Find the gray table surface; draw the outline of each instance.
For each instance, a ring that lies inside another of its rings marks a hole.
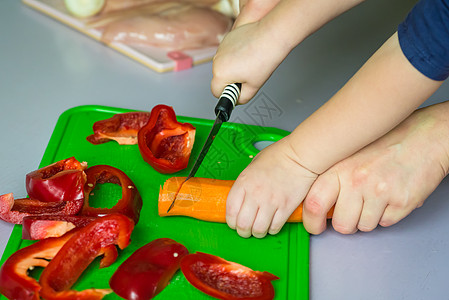
[[[1,0],[0,8],[0,194],[12,192],[18,196],[25,196],[24,175],[37,168],[56,122],[61,113],[74,106],[93,104],[121,107],[139,110],[150,110],[155,104],[166,103],[175,107],[177,114],[212,119],[215,100],[210,92],[211,62],[184,71],[159,74],[79,33],[23,5],[17,0]],[[449,275],[449,202],[449,183],[446,179],[429,198],[424,205],[398,224],[389,228],[379,228],[369,233],[360,233],[346,236],[329,229],[320,235],[311,237],[310,260],[310,299],[449,299],[447,292],[447,279]],[[416,1],[400,0],[373,0],[364,3],[325,26],[295,49],[267,82],[250,106],[235,109],[233,121],[276,127],[290,131],[336,92],[380,45],[391,35]],[[13,226],[0,221],[0,255],[3,251]],[[449,86],[445,83],[424,105],[447,100]]]

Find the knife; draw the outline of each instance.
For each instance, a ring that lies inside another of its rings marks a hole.
[[[234,83],[226,86],[223,91],[219,99],[214,111],[215,111],[216,118],[211,130],[189,174],[185,180],[181,184],[178,189],[172,202],[167,211],[167,213],[171,210],[174,205],[177,196],[182,186],[186,181],[195,176],[195,175],[206,155],[212,143],[220,128],[223,123],[228,121],[235,106],[240,95],[241,87],[241,83]]]

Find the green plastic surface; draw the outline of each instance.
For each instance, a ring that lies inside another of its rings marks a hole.
[[[165,175],[157,172],[141,158],[137,145],[118,145],[116,141],[94,146],[85,140],[92,132],[93,122],[111,117],[115,114],[131,111],[126,109],[98,106],[80,106],[68,110],[60,116],[41,162],[40,168],[59,160],[74,156],[80,161],[86,161],[89,166],[100,164],[108,164],[123,170],[136,185],[143,198],[143,206],[139,222],[132,235],[132,243],[120,253],[114,265],[100,270],[98,257],[82,275],[73,288],[79,290],[90,288],[109,288],[109,279],[118,266],[135,250],[155,239],[163,237],[171,238],[185,245],[191,253],[198,251],[213,254],[256,270],[271,272],[281,278],[273,282],[276,294],[275,299],[308,299],[309,271],[309,236],[302,224],[287,224],[279,234],[261,239],[252,238],[246,239],[240,237],[225,224],[206,222],[187,217],[158,217],[157,208],[159,188],[171,176],[187,176],[214,121],[185,117],[178,117],[178,121],[191,123],[197,128],[194,146],[188,168],[177,173]],[[253,146],[256,141],[276,141],[289,133],[279,129],[232,123],[224,123],[196,176],[223,179],[235,179],[259,151]],[[155,299],[213,299],[190,285],[179,270],[169,284]],[[119,199],[120,189],[100,185],[95,191],[94,206],[111,206],[111,199]],[[5,249],[2,262],[15,251],[32,243],[21,239],[21,225],[16,225]],[[120,299],[116,294],[110,294],[104,299]]]

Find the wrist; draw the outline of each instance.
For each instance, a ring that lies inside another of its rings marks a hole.
[[[287,54],[300,43],[310,35],[327,23],[344,12],[364,1],[365,0],[344,0],[340,1],[328,0],[316,0],[312,1],[304,0],[278,0],[276,5],[260,21],[265,24],[265,29],[271,31],[275,42],[281,47],[286,50]]]
[[[429,141],[435,141],[434,151],[431,159],[443,169],[445,175],[449,174],[449,101],[434,105],[421,109],[418,111],[417,117],[423,119],[422,126],[428,126],[430,127],[429,131],[432,132],[432,136],[424,141],[425,143]]]
[[[300,167],[307,171],[313,176],[318,176],[323,172],[319,172],[313,169],[313,164],[310,164],[310,162],[304,160],[304,159],[300,154],[295,147],[294,139],[293,139],[291,134],[284,138],[286,147],[286,153],[289,158],[296,164]]]
[[[291,10],[295,7],[282,7],[283,3],[281,2],[266,16],[259,21],[259,25],[262,33],[267,34],[269,37],[271,47],[275,47],[282,51],[286,56],[300,43],[309,35],[313,32],[307,32],[307,26],[301,26],[302,22],[298,22],[298,18],[301,18],[295,14],[286,14],[287,10]]]

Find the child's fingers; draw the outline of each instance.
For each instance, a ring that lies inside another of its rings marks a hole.
[[[227,198],[226,205],[226,221],[229,227],[235,230],[237,225],[237,217],[242,205],[245,194],[245,190],[239,184],[238,179],[234,184],[229,193]]]
[[[254,199],[251,199],[249,195],[247,195],[243,201],[242,206],[238,214],[236,226],[237,232],[241,237],[247,238],[251,236],[252,232],[252,228],[259,208],[258,209],[257,201],[254,201]]]
[[[274,216],[276,212],[276,208],[271,206],[262,206],[264,207],[259,207],[256,218],[252,227],[252,235],[257,238],[261,238],[265,237],[268,232]]]
[[[280,204],[284,202],[284,205],[277,206],[276,209],[274,216],[272,218],[271,225],[269,229],[268,233],[272,235],[279,233],[279,232],[285,224],[296,208],[297,209],[303,199],[302,200],[302,196],[299,201],[282,201],[282,199],[277,199],[274,203]],[[287,197],[287,195],[284,196]]]
[[[307,231],[312,234],[321,234],[326,228],[327,213],[335,203],[338,197],[340,187],[338,178],[336,173],[328,171],[319,176],[313,184],[304,201],[303,212],[303,219],[304,225]]]
[[[280,232],[280,231],[285,224],[291,213],[286,213],[285,211],[278,209],[274,215],[273,219],[272,220],[270,228],[268,232],[269,234],[274,235]]]
[[[257,93],[259,90],[260,89],[249,84],[243,84],[241,89],[241,93],[239,98],[237,102],[237,104],[241,105],[244,104],[248,103]]]

